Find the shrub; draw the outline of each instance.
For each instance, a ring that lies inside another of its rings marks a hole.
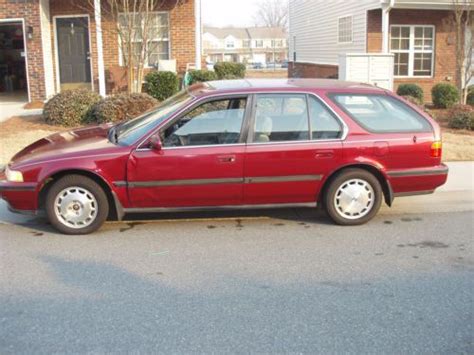
[[[448,120],[448,124],[450,128],[461,129],[474,130],[474,110],[471,106],[467,105],[462,105],[458,104],[451,107],[447,114]]]
[[[434,85],[431,91],[432,95],[433,104],[438,108],[449,108],[455,104],[459,99],[459,93],[456,87],[450,84],[444,83],[441,83]]]
[[[70,90],[64,91],[54,96],[45,104],[43,112],[43,118],[47,123],[66,126],[76,126],[86,121],[90,110],[93,105],[100,101],[101,98],[99,94],[85,89],[79,89],[77,90]]]
[[[228,74],[224,75],[221,79],[222,80],[231,80],[240,79],[242,78],[238,76],[233,74]]]
[[[469,87],[467,98],[467,104],[473,106],[474,106],[474,85],[473,85]]]
[[[240,63],[226,62],[219,62],[214,65],[215,74],[216,73],[218,78],[222,80],[229,77],[229,75],[233,76],[233,78],[244,78],[246,69],[245,65]]]
[[[423,103],[423,91],[421,87],[415,84],[402,84],[398,87],[397,91],[397,95],[402,96],[410,96],[417,99],[419,103],[419,104]]]
[[[191,71],[190,72],[191,80],[189,84],[191,85],[195,83],[216,80],[218,79],[217,75],[214,71],[204,70],[193,70]]]
[[[139,93],[127,94],[123,93],[107,97],[101,100],[92,107],[88,116],[88,121],[91,122],[101,123],[108,122],[119,122],[133,118],[147,111],[158,104],[158,101],[149,95],[144,93]]]
[[[409,95],[401,95],[405,100],[409,102],[418,106],[423,107],[422,101],[419,100],[419,98]],[[398,92],[397,93],[398,95]]]
[[[179,85],[179,81],[178,77],[174,72],[164,71],[152,71],[146,75],[145,80],[146,81],[145,88],[146,92],[153,97],[160,101],[162,101],[172,96],[178,92]]]

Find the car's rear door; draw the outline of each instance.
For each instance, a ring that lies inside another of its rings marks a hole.
[[[135,150],[129,159],[128,170],[128,183],[130,200],[133,208],[211,206],[240,204],[242,200],[242,189],[245,143],[241,134],[247,110],[247,95],[238,95],[211,99],[199,104],[168,125],[160,132],[163,148],[159,151],[143,148]]]
[[[244,186],[244,204],[258,204],[311,203],[315,202],[325,176],[336,168],[342,153],[342,146],[341,139],[345,131],[344,125],[326,105],[319,98],[312,94],[298,93],[255,94],[245,157],[244,172],[245,181]]]

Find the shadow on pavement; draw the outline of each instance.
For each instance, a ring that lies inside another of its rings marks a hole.
[[[45,265],[55,283],[66,289],[59,294],[1,295],[0,319],[2,323],[0,346],[5,353],[32,353],[147,352],[315,352],[390,352],[396,348],[398,353],[413,352],[421,348],[428,352],[464,352],[469,350],[469,341],[472,335],[468,327],[459,328],[459,324],[468,324],[472,316],[468,293],[457,292],[456,283],[467,281],[469,275],[440,277],[434,282],[425,277],[382,280],[370,282],[324,282],[324,280],[307,283],[278,284],[242,275],[228,278],[211,278],[206,285],[193,284],[182,287],[173,282],[173,275],[162,274],[158,262],[148,262],[145,276],[135,274],[123,268],[103,262],[86,260],[67,260],[60,257],[38,255],[38,259]],[[426,312],[426,302],[433,302],[433,312]],[[424,297],[428,288],[432,299]]]

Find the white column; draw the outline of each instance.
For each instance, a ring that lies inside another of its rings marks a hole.
[[[106,95],[105,79],[105,71],[103,53],[102,29],[101,24],[101,0],[94,0],[94,10],[96,29],[97,54],[98,58],[98,71],[99,93],[102,97]]]
[[[388,0],[388,4],[382,6],[382,52],[385,53],[389,53],[389,37],[390,33],[389,24],[389,19],[390,11],[393,7],[395,3],[395,0]]]
[[[201,44],[202,38],[202,33],[201,10],[201,0],[195,0],[194,4],[195,18],[195,66],[197,70],[201,69],[202,53],[202,48]]]
[[[44,75],[45,83],[45,91],[46,96],[45,99],[48,99],[56,93],[54,79],[53,54],[51,35],[51,21],[49,5],[49,0],[40,0],[40,24],[43,58]],[[32,83],[28,82],[28,86],[32,85]]]
[[[388,8],[383,8],[382,11],[382,52],[384,53],[388,53],[389,51],[389,19],[390,9]]]

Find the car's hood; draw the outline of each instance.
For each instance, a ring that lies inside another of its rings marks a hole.
[[[91,154],[96,154],[100,151],[106,151],[111,150],[116,146],[108,140],[107,133],[112,125],[104,125],[89,127],[53,134],[39,140],[24,148],[13,157],[10,163],[12,165],[38,163],[54,159],[71,158],[82,156],[88,152]]]

